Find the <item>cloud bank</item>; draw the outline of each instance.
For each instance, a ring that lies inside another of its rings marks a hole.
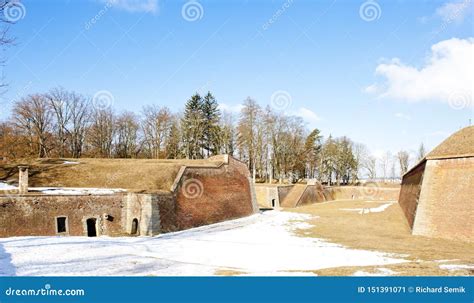
[[[439,7],[436,11],[436,15],[441,18],[445,22],[450,22],[454,21],[459,23],[463,21],[468,14],[472,14],[473,6],[474,1],[470,0],[463,0],[461,1],[454,1],[448,2]]]
[[[435,44],[431,47],[431,51],[424,66],[418,67],[402,63],[400,59],[396,58],[387,63],[379,64],[376,68],[375,73],[381,80],[365,88],[365,92],[375,94],[382,98],[389,98],[403,100],[410,102],[429,101],[447,102],[451,103],[454,98],[456,102],[462,101],[465,105],[469,104],[473,105],[474,63],[474,38],[462,39],[452,38]]]
[[[134,12],[156,13],[158,10],[158,0],[102,0],[101,2],[105,3],[117,9],[123,10],[129,12],[136,13]]]

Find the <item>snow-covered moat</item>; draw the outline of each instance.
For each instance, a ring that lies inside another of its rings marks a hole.
[[[401,257],[379,252],[347,248],[343,246],[314,238],[297,236],[293,231],[312,227],[307,221],[311,219],[310,215],[298,214],[281,211],[268,211],[248,217],[154,237],[123,237],[119,238],[107,237],[90,238],[84,237],[24,237],[0,238],[0,275],[39,276],[53,275],[58,276],[93,275],[102,276],[117,275],[192,276],[213,275],[221,271],[230,271],[251,275],[312,275],[311,270],[343,266],[356,266],[381,265],[405,262]]]

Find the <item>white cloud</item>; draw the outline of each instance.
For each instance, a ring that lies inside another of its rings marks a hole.
[[[371,155],[377,159],[380,160],[385,156],[383,155],[386,155],[389,151],[382,149],[376,149],[372,151]]]
[[[101,2],[105,3],[110,6],[118,9],[130,12],[139,12],[156,13],[158,10],[158,0],[101,0]]]
[[[436,15],[440,17],[445,22],[451,23],[452,22],[462,22],[466,16],[472,12],[473,4],[474,2],[471,0],[464,0],[460,1],[454,1],[448,2],[439,7],[436,11]]]
[[[373,84],[368,86],[363,89],[363,92],[371,94],[373,94],[377,93],[378,88],[376,84]]]
[[[413,102],[426,101],[457,102],[463,101],[467,104],[472,103],[473,94],[474,72],[474,38],[462,39],[453,38],[434,44],[431,48],[431,52],[425,65],[420,68],[414,66],[403,64],[400,60],[396,58],[387,63],[379,64],[376,69],[376,74],[382,77],[383,81],[368,86],[364,91],[374,93],[381,97],[405,100]]]
[[[411,120],[411,116],[408,115],[403,113],[398,112],[397,114],[396,112],[394,116],[397,118],[405,120]]]
[[[290,113],[292,115],[301,117],[304,121],[309,123],[310,126],[315,126],[317,122],[321,121],[321,117],[319,116],[313,111],[304,107],[300,107],[300,108]]]
[[[223,103],[219,103],[219,104],[218,108],[222,111],[224,112],[235,113],[240,113],[243,106],[242,104],[234,105],[230,105]]]

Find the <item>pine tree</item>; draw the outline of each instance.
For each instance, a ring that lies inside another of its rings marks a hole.
[[[423,143],[421,143],[419,147],[418,154],[418,159],[416,160],[420,161],[425,157],[426,153],[425,148]]]
[[[208,157],[212,155],[218,154],[221,146],[220,145],[221,129],[219,124],[220,118],[220,111],[218,107],[218,104],[214,96],[210,93],[209,91],[205,97],[204,97],[202,105],[203,119],[204,117],[203,126],[203,139],[202,146]]]
[[[182,120],[183,142],[185,154],[187,159],[193,159],[202,158],[201,147],[204,137],[204,122],[205,120],[203,112],[203,101],[201,96],[197,93],[186,102],[184,116]]]
[[[321,141],[322,137],[318,129],[314,129],[308,136],[305,143],[305,151],[307,167],[307,177],[314,178],[315,176],[316,169],[319,165],[320,156],[322,147]]]
[[[181,158],[182,153],[180,144],[180,140],[181,136],[179,126],[179,120],[177,119],[173,119],[166,142],[166,155],[168,159],[177,159]]]

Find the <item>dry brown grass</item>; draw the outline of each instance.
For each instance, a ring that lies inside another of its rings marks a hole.
[[[169,191],[172,184],[179,170],[182,165],[203,166],[217,166],[222,162],[207,160],[160,160],[138,159],[84,159],[48,159],[20,160],[6,164],[0,165],[0,181],[18,181],[17,166],[21,164],[30,166],[29,172],[30,176],[30,186],[34,187],[43,186],[78,187],[111,188],[122,188],[134,191],[154,192],[157,191]],[[64,164],[65,160],[73,162],[79,162],[79,164]]]
[[[214,275],[223,276],[237,276],[247,274],[247,272],[245,272],[237,270],[227,269],[220,269],[215,271]]]
[[[474,243],[461,242],[417,236],[412,236],[409,227],[401,209],[397,203],[392,205],[382,212],[363,214],[357,212],[340,210],[344,208],[367,208],[376,207],[388,202],[378,202],[342,200],[309,205],[294,209],[288,209],[288,211],[311,214],[318,217],[309,222],[315,225],[312,229],[298,231],[300,236],[321,238],[353,248],[393,253],[404,255],[403,258],[412,261],[408,263],[374,267],[342,267],[313,271],[322,275],[351,275],[357,270],[373,270],[380,267],[392,269],[402,275],[473,275],[471,270],[450,271],[439,268],[440,260],[454,260],[445,264],[474,264]]]

